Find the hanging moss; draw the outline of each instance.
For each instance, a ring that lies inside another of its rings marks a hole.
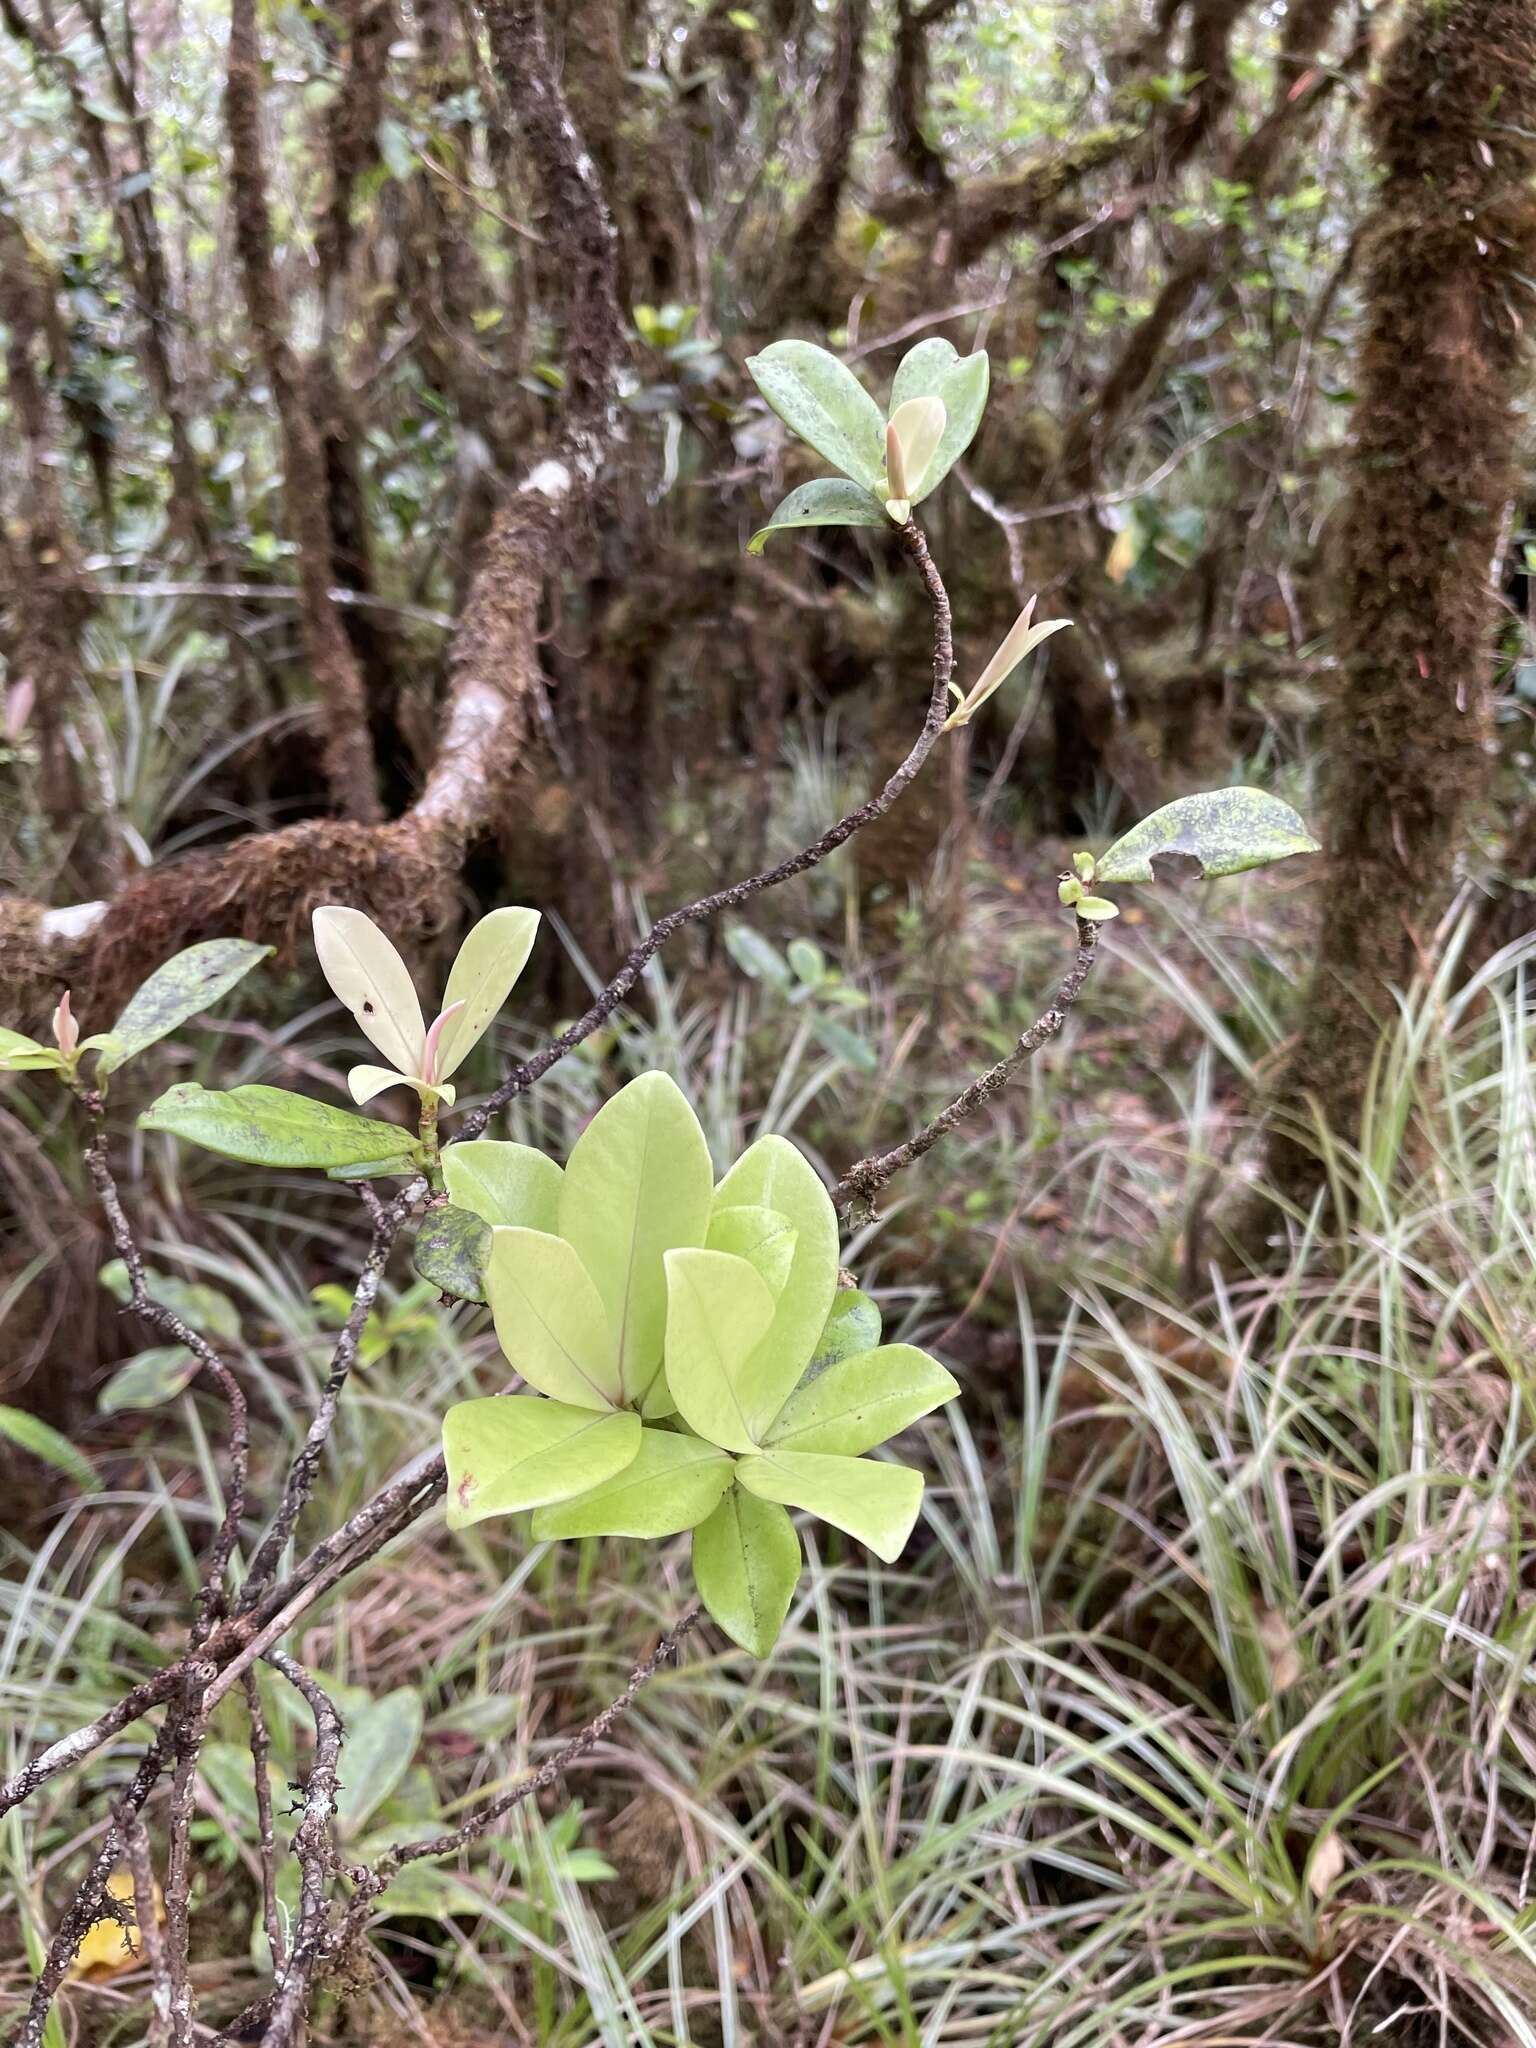
[[[1328,726],[1330,868],[1314,977],[1282,1095],[1289,1105],[1311,1095],[1344,1136],[1355,1129],[1380,1022],[1420,958],[1453,885],[1457,823],[1489,776],[1489,680],[1497,606],[1493,572],[1516,482],[1516,399],[1524,385],[1536,308],[1529,283],[1536,260],[1536,13],[1526,0],[1418,0],[1383,68],[1370,120],[1382,181],[1361,254],[1365,309],[1348,498],[1341,519],[1337,581],[1339,683]],[[1316,1184],[1318,1162],[1288,1143],[1275,1160],[1283,1183],[1300,1195]]]

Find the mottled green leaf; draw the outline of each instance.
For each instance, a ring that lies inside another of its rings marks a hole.
[[[715,1250],[679,1248],[667,1253],[666,1379],[672,1398],[690,1427],[712,1444],[733,1451],[753,1451],[781,1403],[773,1375],[753,1365],[762,1340],[774,1320],[775,1300],[766,1283],[747,1261]]]
[[[463,1528],[488,1517],[537,1507],[585,1492],[611,1478],[633,1459],[639,1449],[641,1423],[632,1412],[577,1407],[531,1395],[473,1399],[451,1407],[444,1416],[443,1439],[448,1478],[447,1521],[450,1528]]]
[[[438,1047],[437,1076],[440,1081],[451,1075],[476,1044],[505,1003],[529,956],[541,920],[537,911],[512,906],[497,909],[481,919],[466,937],[450,972],[442,1003],[445,1013],[457,1003],[464,1004],[444,1027]]]
[[[85,1490],[95,1490],[99,1484],[95,1471],[87,1458],[61,1433],[28,1411],[0,1404],[0,1435],[27,1452],[56,1468]]]
[[[890,523],[880,500],[862,486],[844,477],[816,479],[795,489],[777,505],[765,526],[754,532],[748,545],[748,554],[761,555],[772,535],[780,531],[819,527],[885,527]]]
[[[1295,855],[1320,850],[1298,813],[1280,800],[1257,789],[1238,786],[1187,796],[1164,806],[1136,825],[1096,861],[1093,878],[1096,885],[1155,880],[1153,861],[1159,854],[1184,855],[1198,860],[1207,876],[1233,875]]]
[[[982,350],[962,359],[949,341],[935,337],[918,344],[903,358],[894,378],[891,393],[891,414],[913,399],[933,396],[943,403],[946,416],[944,430],[937,447],[910,495],[918,503],[935,489],[973,441],[985,407],[989,384],[989,356]]]
[[[707,1248],[743,1258],[756,1269],[776,1298],[781,1293],[789,1277],[798,1235],[788,1218],[775,1211],[753,1205],[716,1207],[709,1221]]]
[[[237,1342],[241,1335],[240,1312],[226,1294],[206,1283],[188,1281],[147,1266],[145,1270],[145,1286],[151,1300],[175,1314],[192,1329],[227,1343]],[[99,1283],[125,1306],[131,1300],[131,1283],[125,1262],[116,1258],[102,1267],[98,1275]]]
[[[668,1298],[663,1256],[674,1247],[702,1245],[708,1228],[712,1198],[712,1169],[707,1144],[697,1118],[676,1084],[663,1073],[648,1073],[632,1081],[599,1110],[571,1150],[560,1192],[559,1228],[590,1273],[607,1310],[624,1400],[643,1401],[660,1372]]]
[[[848,477],[873,492],[885,471],[884,420],[877,404],[845,365],[823,348],[801,340],[784,340],[747,359],[746,366],[771,409],[804,441]]]
[[[181,1344],[149,1348],[121,1365],[97,1395],[97,1409],[102,1415],[158,1407],[185,1390],[200,1370],[198,1359]]]
[[[840,1360],[794,1390],[764,1439],[775,1448],[856,1456],[877,1446],[959,1393],[958,1383],[942,1365],[917,1348],[899,1343]]]
[[[412,1687],[402,1687],[348,1715],[338,1774],[336,1817],[342,1836],[355,1838],[370,1817],[393,1792],[411,1764],[421,1739],[424,1717],[420,1696]]]
[[[414,1271],[444,1293],[472,1302],[485,1302],[485,1271],[492,1244],[492,1228],[479,1216],[450,1202],[429,1210],[418,1228],[413,1249]]]
[[[772,1650],[790,1606],[801,1569],[801,1543],[785,1508],[754,1497],[733,1485],[710,1516],[693,1532],[692,1557],[694,1576],[702,1602],[713,1619],[730,1638],[754,1656],[765,1657]]]
[[[841,1359],[872,1350],[879,1345],[882,1329],[881,1311],[871,1296],[855,1288],[839,1288],[801,1384],[805,1385]]]
[[[759,1206],[784,1214],[797,1233],[790,1273],[777,1297],[773,1322],[747,1372],[760,1394],[762,1423],[769,1422],[802,1375],[822,1333],[837,1288],[839,1239],[836,1215],[830,1197],[813,1167],[791,1143],[775,1135],[757,1140],[725,1175],[715,1193],[715,1207]]]
[[[202,1013],[231,989],[261,960],[270,955],[274,948],[241,939],[216,939],[191,946],[164,963],[133,995],[108,1034],[98,1056],[98,1074],[108,1074],[194,1016]]]
[[[273,1168],[346,1167],[369,1161],[398,1160],[413,1153],[417,1142],[410,1132],[295,1093],[261,1085],[247,1085],[228,1092],[210,1091],[195,1083],[181,1083],[166,1091],[139,1119],[140,1128],[167,1132],[229,1158]]]
[[[923,1489],[923,1475],[909,1468],[864,1458],[776,1449],[761,1456],[742,1458],[736,1467],[739,1484],[757,1497],[807,1511],[860,1541],[886,1562],[895,1562],[904,1547],[918,1513]]]
[[[312,922],[316,953],[325,979],[369,1040],[399,1072],[410,1075],[420,1074],[426,1034],[420,1003],[410,973],[394,945],[366,914],[352,907],[331,905],[316,909]]]
[[[568,1501],[537,1510],[530,1529],[536,1540],[606,1535],[637,1538],[659,1538],[695,1527],[713,1511],[732,1479],[732,1461],[725,1453],[699,1438],[654,1428],[642,1428],[639,1448],[632,1462],[611,1480]]]
[[[553,1234],[557,1231],[562,1169],[535,1148],[513,1142],[482,1139],[451,1144],[442,1151],[442,1166],[447,1189],[453,1201],[493,1225],[524,1228]]]
[[[485,1292],[493,1311],[497,1337],[510,1364],[532,1386],[553,1399],[584,1408],[607,1408],[619,1404],[622,1393],[616,1346],[602,1297],[575,1248],[564,1238],[519,1227],[495,1228],[485,1272]]]

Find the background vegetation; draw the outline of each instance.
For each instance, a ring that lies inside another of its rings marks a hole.
[[[896,1568],[821,1529],[779,1652],[758,1667],[701,1627],[609,1738],[493,1843],[392,1890],[355,1972],[327,1983],[312,2032],[341,2042],[1210,2044],[1536,2044],[1536,1758],[1530,1389],[1536,1310],[1529,908],[1536,857],[1527,527],[1536,28],[1525,0],[814,0],[284,4],[2,0],[0,642],[6,681],[0,924],[6,1022],[38,1030],[66,983],[87,1029],[179,945],[238,932],[280,949],[230,1018],[187,1031],[112,1102],[111,1145],[146,1255],[250,1389],[258,1503],[302,1440],[369,1220],[349,1190],[252,1174],[137,1131],[142,1103],[177,1079],[337,1090],[356,1039],[312,970],[307,913],[326,899],[369,908],[433,979],[477,909],[535,903],[550,927],[506,1020],[460,1075],[466,1105],[577,1010],[658,913],[807,843],[906,753],[928,688],[927,612],[884,536],[826,531],[742,547],[807,460],[754,395],[744,357],[786,331],[828,344],[877,390],[921,334],[989,351],[994,394],[975,448],[923,514],[969,681],[1028,596],[1072,619],[886,819],[816,872],[668,944],[609,1024],[499,1120],[559,1155],[623,1079],[659,1067],[690,1093],[720,1164],[762,1131],[790,1134],[828,1173],[903,1135],[1017,1038],[1067,964],[1057,872],[1166,797],[1241,780],[1284,794],[1329,841],[1326,860],[1126,898],[1081,1005],[1011,1091],[899,1181],[843,1253],[898,1335],[945,1359],[966,1395],[912,1433],[933,1480],[917,1536]],[[24,1075],[0,1092],[1,1716],[9,1771],[172,1656],[221,1500],[222,1408],[169,1364],[120,1372],[157,1340],[98,1279],[112,1247],[58,1096]],[[452,1823],[613,1697],[688,1599],[677,1554],[609,1541],[538,1547],[500,1523],[450,1539],[430,1516],[368,1563],[295,1634],[349,1722],[342,1854]],[[397,1260],[326,1459],[311,1534],[340,1522],[435,1438],[444,1406],[491,1384],[487,1318],[437,1301]],[[192,1975],[217,2025],[268,1982],[243,1706],[227,1700],[197,1779]],[[7,2025],[132,1767],[129,1737],[0,1822],[0,2011]],[[106,1965],[68,1991],[55,2040],[144,2039],[148,1977]],[[310,1757],[309,1717],[278,1682],[266,1697],[279,1832]]]

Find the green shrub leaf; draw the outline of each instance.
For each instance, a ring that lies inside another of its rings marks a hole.
[[[882,1317],[878,1304],[867,1294],[855,1288],[840,1288],[837,1292],[810,1363],[800,1384],[801,1389],[840,1360],[873,1350],[879,1345],[882,1329]]]
[[[753,1496],[733,1485],[710,1516],[695,1529],[691,1551],[694,1576],[703,1605],[725,1634],[755,1657],[765,1657],[771,1652],[789,1609],[801,1569],[801,1543],[785,1508]]]
[[[520,1227],[496,1227],[485,1272],[485,1293],[492,1308],[498,1340],[511,1365],[533,1387],[552,1398],[578,1407],[603,1409],[619,1405],[623,1390],[614,1338],[600,1292],[575,1248],[565,1238]]]
[[[481,1139],[452,1144],[442,1152],[442,1166],[448,1193],[456,1205],[469,1210],[491,1225],[525,1228],[553,1234],[557,1231],[562,1172],[558,1165],[534,1148],[513,1142]]]
[[[795,1390],[768,1432],[766,1442],[777,1449],[855,1456],[872,1449],[960,1393],[959,1384],[942,1365],[914,1346],[897,1344],[845,1358]]]
[[[912,399],[937,397],[945,407],[946,423],[937,447],[919,479],[912,478],[912,502],[919,502],[933,491],[968,448],[978,429],[988,396],[990,367],[985,350],[962,359],[949,341],[937,337],[917,344],[902,360],[891,389],[891,413]]]
[[[241,1335],[240,1313],[225,1293],[205,1283],[188,1281],[152,1268],[145,1268],[145,1288],[151,1300],[169,1310],[196,1331],[228,1343],[237,1342]],[[131,1282],[125,1262],[116,1258],[100,1268],[98,1282],[124,1306],[131,1300]]]
[[[246,1085],[228,1092],[210,1091],[195,1083],[182,1083],[166,1091],[139,1119],[141,1129],[164,1131],[229,1158],[275,1168],[346,1167],[368,1162],[406,1162],[417,1149],[413,1135],[400,1127],[362,1117],[316,1099],[261,1085]]]
[[[739,1484],[758,1497],[807,1511],[867,1545],[884,1562],[895,1562],[904,1547],[918,1514],[923,1490],[923,1476],[913,1469],[857,1457],[776,1449],[766,1455],[743,1458],[736,1467]]]
[[[477,1043],[505,1003],[529,956],[541,920],[538,911],[512,906],[496,909],[478,922],[465,939],[450,971],[441,1007],[445,1013],[457,1003],[463,1004],[443,1029],[437,1052],[437,1079],[448,1078]]]
[[[443,1440],[448,1477],[447,1526],[461,1529],[483,1519],[568,1499],[602,1484],[623,1469],[638,1452],[642,1428],[638,1416],[628,1412],[577,1407],[531,1395],[472,1399],[449,1408],[444,1417]]]
[[[715,1194],[715,1207],[760,1206],[784,1215],[797,1233],[790,1273],[777,1297],[774,1320],[747,1372],[767,1412],[756,1411],[765,1427],[799,1381],[818,1343],[837,1289],[839,1239],[836,1214],[829,1196],[813,1167],[792,1144],[777,1135],[758,1139],[724,1177]]]
[[[441,1291],[460,1300],[485,1302],[485,1270],[490,1254],[493,1234],[491,1226],[474,1213],[451,1202],[429,1210],[418,1229],[413,1248],[414,1271]]]
[[[799,437],[846,476],[873,492],[885,469],[884,420],[877,404],[846,366],[826,350],[802,340],[782,340],[747,360],[746,367],[769,405]]]
[[[180,1344],[149,1348],[124,1363],[103,1386],[97,1397],[97,1410],[103,1414],[152,1409],[175,1397],[189,1385],[200,1369],[197,1357]]]
[[[1164,853],[1196,858],[1207,876],[1235,875],[1294,855],[1320,850],[1297,812],[1279,799],[1251,787],[1232,787],[1181,798],[1157,810],[1125,834],[1094,865],[1095,884],[1112,884],[1154,880],[1153,858]]]
[[[598,1111],[571,1151],[560,1190],[559,1229],[594,1279],[608,1314],[623,1400],[644,1401],[661,1369],[668,1294],[662,1258],[671,1248],[703,1244],[711,1211],[713,1174],[707,1144],[695,1113],[675,1083],[663,1073],[649,1073],[632,1081]]]
[[[106,1037],[98,1056],[98,1074],[108,1074],[210,1006],[235,986],[259,961],[269,956],[274,948],[241,939],[219,939],[199,943],[175,955],[151,975],[133,995]]]
[[[355,1839],[371,1816],[395,1790],[414,1759],[421,1737],[425,1712],[419,1695],[412,1687],[402,1687],[348,1714],[336,1796],[336,1820],[344,1838]]]
[[[752,1452],[781,1404],[773,1375],[757,1363],[761,1345],[775,1318],[775,1298],[755,1268],[742,1259],[718,1251],[680,1248],[667,1253],[666,1377],[671,1396],[687,1423],[709,1442],[730,1451]]]
[[[757,1270],[774,1296],[780,1295],[789,1277],[798,1235],[788,1218],[776,1211],[753,1205],[716,1207],[708,1224],[707,1248],[743,1258]]]
[[[56,1049],[50,1048],[20,1033],[0,1027],[0,1072],[34,1071],[59,1068],[62,1063],[62,1054]]]
[[[761,556],[771,535],[779,531],[817,527],[884,527],[890,523],[879,498],[847,478],[818,478],[795,489],[777,505],[766,525],[754,532],[748,545],[748,553]]]
[[[710,1515],[733,1480],[733,1461],[723,1452],[699,1438],[653,1428],[642,1428],[639,1448],[632,1462],[613,1478],[574,1499],[535,1511],[531,1532],[537,1540],[609,1535],[636,1538],[659,1538],[693,1528]]]
[[[29,1412],[15,1407],[0,1405],[0,1435],[63,1473],[85,1490],[94,1490],[100,1485],[94,1469],[86,1457],[61,1433]]]
[[[407,966],[392,943],[365,913],[351,907],[331,905],[316,909],[312,920],[315,950],[327,983],[386,1061],[404,1075],[417,1075],[421,1071],[426,1031],[419,1000]]]

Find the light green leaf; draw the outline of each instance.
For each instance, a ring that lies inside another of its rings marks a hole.
[[[394,1791],[411,1764],[421,1739],[424,1717],[420,1696],[412,1687],[400,1687],[348,1716],[338,1776],[336,1818],[343,1838],[355,1838],[370,1817]]]
[[[559,1229],[593,1277],[608,1313],[623,1399],[642,1402],[660,1372],[668,1298],[662,1256],[673,1247],[702,1245],[710,1219],[712,1170],[707,1144],[696,1116],[674,1081],[662,1073],[650,1073],[633,1080],[599,1110],[571,1150],[560,1192]]]
[[[234,987],[257,963],[272,953],[273,947],[239,939],[217,939],[191,946],[167,961],[138,988],[113,1026],[98,1056],[97,1072],[105,1076],[185,1022],[201,1013]]]
[[[770,1421],[802,1375],[822,1333],[836,1291],[839,1266],[839,1235],[833,1203],[814,1169],[793,1145],[777,1135],[760,1139],[747,1150],[721,1181],[715,1195],[715,1207],[760,1206],[783,1214],[798,1233],[789,1276],[778,1296],[773,1324],[748,1369],[748,1378],[761,1389],[762,1423]]]
[[[364,1063],[351,1068],[347,1075],[348,1090],[354,1102],[361,1106],[383,1091],[396,1086],[412,1087],[412,1077],[387,1067]]]
[[[747,360],[746,366],[767,403],[796,434],[844,474],[873,492],[885,468],[884,421],[877,405],[850,370],[828,351],[803,340],[782,340]]]
[[[201,1368],[196,1356],[180,1344],[149,1348],[122,1364],[99,1392],[96,1407],[101,1414],[150,1409],[161,1405],[186,1389]]]
[[[730,1638],[754,1656],[765,1657],[772,1650],[790,1606],[801,1569],[800,1541],[789,1516],[781,1506],[756,1498],[733,1485],[710,1517],[695,1530],[692,1547],[693,1572],[701,1599],[713,1619]]]
[[[879,1345],[882,1329],[882,1317],[878,1304],[867,1294],[855,1288],[839,1288],[809,1365],[796,1393],[840,1360],[875,1349]]]
[[[781,1403],[772,1376],[753,1366],[762,1341],[774,1321],[775,1298],[756,1270],[744,1260],[715,1250],[680,1248],[667,1253],[666,1381],[672,1398],[689,1426],[709,1442],[730,1451],[752,1452]]]
[[[448,1478],[447,1526],[461,1529],[483,1519],[564,1500],[602,1484],[629,1464],[640,1448],[640,1418],[629,1412],[576,1407],[534,1396],[476,1398],[450,1407],[444,1416],[443,1439]]]
[[[145,1268],[145,1288],[151,1299],[176,1315],[194,1330],[231,1344],[241,1337],[240,1313],[226,1294],[206,1283],[187,1281],[151,1268]],[[127,1304],[131,1298],[131,1284],[125,1262],[116,1258],[102,1267],[97,1279],[120,1303]]]
[[[95,1471],[87,1458],[61,1433],[31,1413],[14,1407],[0,1405],[0,1435],[27,1452],[56,1468],[85,1490],[94,1490],[100,1485]]]
[[[622,1393],[616,1346],[602,1298],[575,1248],[563,1237],[519,1227],[497,1227],[492,1234],[492,1247],[485,1271],[485,1292],[492,1308],[498,1340],[511,1365],[533,1387],[557,1401],[588,1409],[618,1406]]]
[[[793,978],[792,971],[784,956],[773,943],[749,925],[738,923],[727,926],[724,937],[726,948],[736,965],[751,978],[781,989],[789,989]]]
[[[473,1212],[492,1225],[520,1227],[553,1234],[557,1232],[560,1190],[563,1177],[559,1166],[534,1148],[514,1142],[482,1139],[451,1144],[442,1152],[442,1166],[447,1189],[454,1203]]]
[[[887,1563],[898,1559],[918,1515],[923,1488],[922,1474],[909,1468],[862,1458],[777,1449],[763,1456],[743,1458],[736,1467],[739,1484],[757,1497],[807,1511],[863,1542]]]
[[[750,555],[761,555],[770,537],[776,532],[816,527],[884,527],[888,522],[880,499],[847,478],[818,478],[795,489],[779,503],[764,526],[753,533],[747,550]]]
[[[407,967],[393,944],[365,913],[352,907],[331,905],[316,909],[313,918],[314,945],[321,969],[331,989],[355,1019],[363,1033],[393,1067],[407,1075],[420,1074],[425,1042],[425,1026],[419,1000]]]
[[[795,1389],[769,1431],[765,1442],[777,1449],[856,1456],[882,1443],[959,1393],[959,1384],[942,1365],[917,1348],[899,1343],[843,1359]]]
[[[479,1216],[450,1202],[429,1210],[417,1232],[412,1252],[414,1270],[440,1291],[465,1301],[485,1302],[485,1271],[492,1245],[493,1230]]]
[[[717,1207],[708,1223],[707,1248],[743,1258],[757,1270],[774,1296],[779,1296],[789,1277],[798,1234],[787,1218],[778,1212],[752,1205]]]
[[[309,1097],[262,1085],[247,1085],[228,1092],[210,1091],[193,1082],[169,1088],[139,1119],[140,1128],[165,1131],[227,1157],[267,1167],[347,1167],[379,1161],[381,1170],[394,1171],[417,1149],[414,1135],[399,1127],[361,1117]]]
[[[803,937],[796,937],[790,941],[787,950],[788,961],[800,982],[809,987],[818,987],[826,977],[827,963],[821,948],[813,942]]]
[[[1094,895],[1084,895],[1079,897],[1073,907],[1077,916],[1094,923],[1107,921],[1119,915],[1119,907],[1110,900]]]
[[[908,401],[929,396],[940,399],[946,410],[945,428],[937,447],[912,492],[913,502],[919,502],[933,491],[968,448],[975,435],[985,407],[989,384],[989,358],[984,350],[962,359],[948,340],[934,338],[917,344],[904,358],[894,377],[891,393],[891,414]]]
[[[476,1044],[505,1003],[529,956],[541,920],[538,911],[512,906],[497,909],[481,919],[466,937],[450,972],[441,1007],[445,1012],[461,1001],[464,1006],[445,1025],[438,1047],[437,1074],[440,1081],[453,1073]]]
[[[609,1481],[567,1502],[537,1510],[530,1529],[536,1540],[608,1535],[636,1538],[658,1538],[692,1528],[709,1516],[732,1481],[732,1460],[723,1452],[699,1438],[652,1428],[642,1428],[639,1448],[632,1463]]]
[[[966,725],[981,707],[1001,686],[1034,648],[1055,633],[1071,625],[1069,620],[1049,620],[1034,624],[1034,612],[1039,598],[1032,596],[958,707],[945,722],[944,731]]]
[[[942,400],[932,395],[907,399],[893,410],[886,425],[887,487],[890,497],[900,501],[901,509],[892,515],[904,522],[917,489],[940,443],[946,423],[946,412]],[[885,510],[893,511],[888,497]]]
[[[1241,873],[1294,855],[1321,850],[1294,809],[1269,794],[1249,787],[1231,787],[1185,797],[1160,808],[1129,831],[1095,862],[1094,881],[1100,885],[1154,880],[1153,858],[1163,854],[1187,855],[1198,861],[1207,877]]]
[[[62,1056],[58,1050],[45,1046],[23,1034],[0,1027],[0,1071],[28,1071],[58,1069],[62,1062]]]

